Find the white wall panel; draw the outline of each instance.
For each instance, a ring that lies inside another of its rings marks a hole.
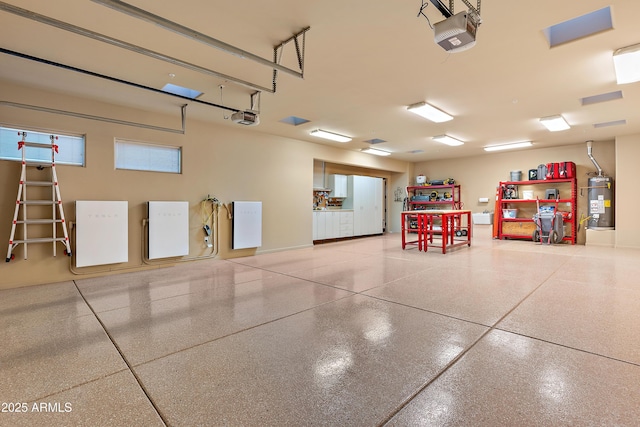
[[[184,256],[189,254],[189,204],[185,201],[148,201],[148,255],[149,259],[165,258],[169,257]]]
[[[128,201],[76,201],[76,245],[75,254],[77,267],[81,267],[128,262]]]
[[[250,201],[233,201],[233,228],[232,232],[233,236],[232,249],[254,248],[262,246],[262,202]]]

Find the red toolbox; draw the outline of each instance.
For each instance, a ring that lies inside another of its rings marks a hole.
[[[561,162],[563,163],[559,163],[559,178],[572,178],[576,177],[576,164],[573,162]]]
[[[547,171],[545,179],[549,180],[558,179],[572,178],[576,177],[576,166],[574,162],[557,162],[555,163],[549,163],[546,165]]]

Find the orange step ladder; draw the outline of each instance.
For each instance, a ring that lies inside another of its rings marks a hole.
[[[56,137],[50,136],[50,144],[26,142],[27,132],[18,132],[18,135],[22,136],[22,140],[18,142],[18,148],[22,153],[21,173],[6,260],[8,262],[15,258],[14,249],[20,244],[24,245],[23,249],[24,259],[27,259],[27,244],[32,243],[53,243],[53,256],[56,256],[57,243],[62,243],[65,247],[65,254],[71,257],[71,250],[55,166],[55,155],[58,151],[58,147],[55,143]],[[27,200],[27,191],[28,187],[51,187],[51,199]],[[28,161],[26,155],[26,147],[32,147],[36,149],[51,150],[51,160]],[[45,181],[41,180],[35,181],[27,180],[27,171],[31,168],[42,169],[51,168],[50,180]],[[42,211],[38,209],[40,215],[33,219],[28,216],[28,206],[51,206],[51,212],[50,217],[42,218]],[[36,225],[36,231],[42,232],[42,224],[48,224],[52,225],[50,236],[29,237],[28,225]],[[15,240],[15,236],[18,225],[22,228],[22,239]],[[58,237],[58,225],[62,226],[63,236]]]

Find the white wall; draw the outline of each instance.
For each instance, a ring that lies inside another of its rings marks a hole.
[[[593,164],[588,158],[586,144],[581,143],[572,145],[550,148],[539,148],[488,154],[480,154],[475,157],[418,163],[414,166],[416,175],[422,173],[431,179],[454,178],[461,186],[461,194],[464,207],[475,212],[494,211],[496,189],[500,181],[510,181],[510,171],[521,170],[525,180],[529,169],[537,168],[538,164],[554,162],[571,161],[577,164],[578,187],[587,187],[588,173],[596,170]],[[593,143],[593,155],[606,173],[615,178],[617,170],[614,141],[603,141]],[[578,218],[587,214],[588,208],[586,188],[582,193],[578,192]],[[585,244],[585,230],[583,226],[577,236],[578,243]],[[477,200],[482,197],[489,198],[489,203],[481,203]]]
[[[616,202],[615,211],[616,231],[615,246],[623,248],[640,248],[640,175],[639,171],[640,157],[640,134],[616,138],[616,155],[617,173],[615,185],[615,198]]]
[[[143,220],[146,216],[146,202],[150,200],[166,201],[184,200],[190,203],[190,258],[211,253],[204,242],[200,202],[209,195],[227,204],[235,200],[263,201],[263,224],[262,247],[255,249],[231,250],[230,221],[224,209],[219,216],[220,232],[219,258],[227,258],[312,245],[312,190],[314,183],[314,158],[358,168],[383,171],[386,175],[407,173],[409,163],[298,140],[260,133],[259,127],[248,129],[233,124],[217,125],[190,119],[187,111],[186,134],[182,135],[44,112],[0,106],[0,119],[4,125],[17,128],[40,129],[86,135],[86,167],[58,165],[57,170],[65,213],[69,221],[74,221],[74,200],[125,200],[129,202],[129,262],[81,270],[87,276],[151,268],[143,263]],[[10,84],[0,81],[0,92],[2,100],[136,122],[179,128],[179,107],[171,117]],[[3,266],[0,284],[2,288],[73,279],[67,256],[52,257],[51,246],[29,244],[28,259],[24,261],[20,245],[16,249],[16,259]],[[114,137],[157,144],[183,147],[183,173],[179,175],[114,169]],[[19,162],[0,161],[0,241],[8,243],[20,171]]]

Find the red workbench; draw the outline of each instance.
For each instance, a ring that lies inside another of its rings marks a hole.
[[[441,238],[440,247],[444,255],[448,249],[464,245],[471,246],[471,210],[412,210],[401,212],[402,240],[402,249],[405,249],[408,244],[417,245],[419,251],[427,251],[429,245],[433,245],[434,239],[434,235],[439,234]],[[407,235],[411,233],[416,233],[416,240],[409,240]],[[440,229],[436,228],[435,223],[440,222]],[[415,227],[411,227],[412,221]]]

